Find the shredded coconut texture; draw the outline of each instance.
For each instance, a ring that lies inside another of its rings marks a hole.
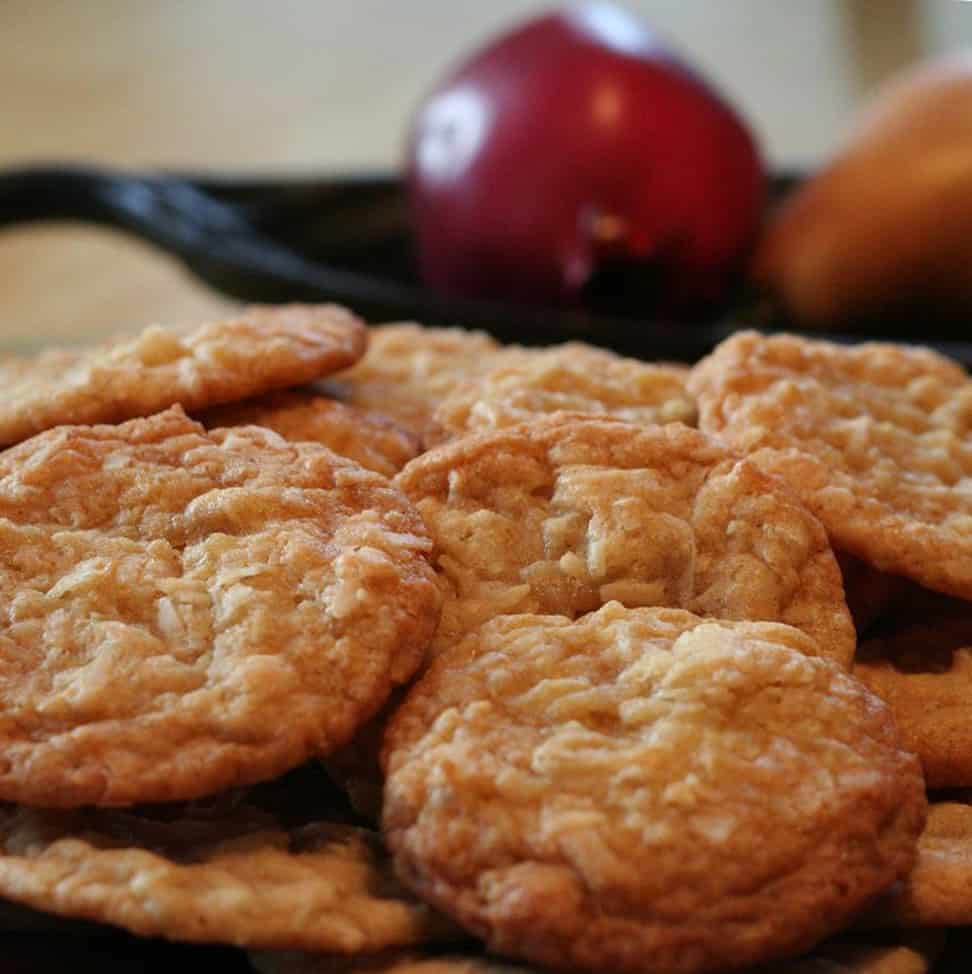
[[[423,440],[439,438],[441,434],[434,420],[435,411],[443,399],[463,382],[487,369],[501,346],[484,332],[453,328],[431,328],[412,323],[395,323],[370,328],[368,352],[358,364],[320,385],[324,393],[353,405],[385,414]]]
[[[513,428],[463,437],[423,454],[403,469],[396,481],[422,512],[436,545],[436,563],[445,595],[443,618],[432,649],[437,653],[477,626],[498,614],[537,612],[579,616],[615,599],[629,606],[671,606],[718,618],[780,621],[801,628],[817,640],[820,652],[850,665],[856,636],[844,598],[840,572],[822,527],[786,487],[707,436],[679,424],[657,427],[569,414],[554,414]]]
[[[701,429],[720,437],[767,472],[782,477],[821,520],[834,545],[886,572],[906,576],[928,587],[967,599],[972,598],[972,385],[966,372],[957,364],[927,349],[874,343],[846,346],[788,336],[769,337],[746,331],[727,340],[693,370],[688,385],[699,401]]]
[[[413,675],[436,624],[439,603],[424,525],[414,508],[386,479],[313,444],[289,444],[271,431],[249,427],[208,433],[177,409],[118,426],[64,427],[44,433],[0,455],[0,798],[46,807],[186,799],[279,774],[310,756],[340,747],[380,707],[390,690]]]
[[[254,306],[231,318],[180,330],[151,326],[136,336],[85,349],[49,349],[33,358],[0,358],[0,378],[5,392],[0,407],[0,445],[10,445],[56,425],[117,422],[154,413],[179,402],[189,411],[307,382],[354,364],[365,351],[368,336],[364,323],[338,305]]]
[[[242,803],[214,818],[200,819],[191,806],[158,819],[137,809],[124,812],[93,810],[55,812],[9,806],[0,809],[0,890],[5,897],[54,913],[117,925],[139,935],[267,948],[286,948],[353,953],[400,945],[414,945],[445,936],[451,926],[406,893],[395,880],[379,838],[369,831],[323,821],[285,828],[263,811]]]
[[[693,426],[696,420],[696,404],[685,388],[687,369],[678,366],[643,362],[578,342],[571,342],[543,349],[509,347],[496,354],[489,372],[466,381],[440,404],[434,419],[449,437],[471,431],[500,428],[527,421],[535,416],[561,411],[584,412],[646,424],[678,422]]]
[[[419,438],[384,415],[318,395],[308,390],[290,390],[213,408],[196,417],[208,428],[253,425],[269,428],[292,442],[315,442],[355,461],[367,469],[392,477],[409,461],[421,452]]]
[[[916,758],[900,749],[887,707],[831,661],[814,656],[810,638],[780,624],[711,622],[680,610],[630,610],[613,603],[579,620],[533,615],[498,617],[435,661],[396,713],[385,737],[384,832],[404,882],[501,953],[560,968],[686,974],[754,963],[800,951],[839,928],[869,899],[909,872],[925,813],[924,785]]]

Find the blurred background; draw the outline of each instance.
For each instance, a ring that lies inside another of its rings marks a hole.
[[[88,0],[1,0],[0,5],[0,164],[6,166],[42,160],[83,160],[133,166],[295,172],[396,167],[408,121],[423,92],[458,58],[496,31],[551,4],[522,0],[457,3],[451,0]],[[645,16],[730,97],[756,131],[771,162],[778,167],[810,167],[837,147],[853,111],[879,80],[924,56],[972,45],[972,3],[957,0],[627,0],[626,7]],[[79,339],[155,321],[179,321],[218,311],[226,303],[148,247],[100,229],[35,226],[0,233],[0,340]]]

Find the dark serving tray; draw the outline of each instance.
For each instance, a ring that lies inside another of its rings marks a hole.
[[[646,314],[646,275],[615,266],[591,293],[588,310],[540,308],[445,298],[423,288],[416,272],[404,190],[400,179],[388,173],[260,178],[238,175],[132,172],[58,165],[0,171],[0,226],[49,220],[94,222],[132,233],[180,259],[192,273],[226,295],[254,301],[328,300],[346,304],[370,321],[413,319],[432,325],[458,325],[485,329],[501,340],[530,344],[548,344],[572,339],[583,340],[638,357],[694,361],[739,327],[755,326],[765,330],[787,330],[787,321],[754,313],[754,306],[740,295],[706,320],[673,321]],[[932,322],[880,323],[854,328],[837,340],[878,337],[929,344],[972,367],[972,342],[959,341],[947,326],[937,333]],[[799,178],[782,173],[773,181],[772,196],[779,199]]]

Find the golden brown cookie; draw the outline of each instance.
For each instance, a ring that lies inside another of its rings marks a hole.
[[[875,634],[860,645],[854,666],[854,674],[889,704],[905,747],[920,756],[929,788],[972,786],[972,605],[942,598],[938,607],[919,620],[912,615],[901,618],[890,617]]]
[[[916,758],[900,749],[888,708],[832,661],[809,655],[815,648],[807,635],[781,624],[709,621],[673,608],[630,610],[611,604],[579,620],[535,615],[497,617],[434,662],[394,716],[385,738],[384,832],[402,881],[500,953],[562,968],[684,974],[755,963],[803,950],[840,927],[871,898],[910,870],[925,814],[924,786]]]
[[[437,619],[438,592],[427,556],[430,543],[418,513],[387,480],[315,444],[292,444],[257,426],[209,432],[176,409],[118,426],[58,427],[0,455],[0,798],[47,807],[186,799],[274,776],[310,756],[338,748],[418,666]]]
[[[888,896],[881,898],[875,909],[868,913],[867,920],[881,925],[893,923],[909,926],[964,926],[972,924],[972,806],[965,803],[946,801],[930,803],[926,826],[919,840],[917,862],[903,882]]]
[[[202,815],[192,806],[159,809],[47,811],[9,806],[0,807],[0,892],[6,897],[52,913],[113,924],[143,936],[259,947],[358,952],[452,936],[450,925],[405,894],[394,879],[377,835],[366,830],[324,821],[306,821],[302,826],[282,827],[268,813],[243,801],[217,815]]]
[[[500,348],[499,344],[485,333],[457,328],[428,328],[414,323],[397,323],[370,328],[368,352],[356,366],[337,375],[320,387],[325,394],[363,408],[383,413],[419,437],[435,436],[434,412],[443,398],[463,382],[488,368],[492,357]]]
[[[256,399],[224,405],[207,410],[196,417],[206,428],[257,425],[271,429],[290,441],[319,443],[369,469],[390,477],[421,452],[419,438],[381,414],[318,395],[308,389],[272,393]]]
[[[443,445],[410,462],[396,480],[420,510],[436,543],[436,561],[447,600],[432,651],[437,652],[486,620],[503,613],[536,612],[578,616],[614,599],[630,606],[674,606],[717,618],[781,621],[805,630],[819,642],[820,652],[850,665],[856,637],[844,599],[840,573],[822,528],[786,488],[710,438],[679,424],[649,427],[611,420],[559,414],[505,430],[470,435]]]
[[[693,426],[696,420],[696,405],[685,389],[685,368],[647,363],[576,341],[543,349],[508,348],[495,355],[491,370],[457,388],[436,410],[435,419],[449,437],[465,432],[501,428],[530,420],[533,416],[560,411],[587,412],[640,423],[680,422]]]
[[[875,933],[853,938],[840,938],[823,942],[804,957],[748,968],[738,974],[927,974],[944,944],[943,932],[935,930],[896,931],[885,936]],[[511,962],[498,957],[473,953],[424,953],[414,950],[391,950],[372,955],[349,956],[295,952],[254,952],[249,955],[254,967],[262,974],[529,974],[542,969]]]
[[[307,382],[354,363],[364,352],[368,336],[362,322],[345,309],[332,305],[253,306],[232,318],[177,331],[154,326],[133,337],[84,350],[49,350],[32,359],[0,360],[0,378],[6,390],[0,412],[0,444],[7,445],[59,424],[113,422],[148,415],[179,402],[189,411]]]
[[[926,349],[875,343],[847,346],[783,335],[770,337],[744,331],[727,340],[693,370],[688,387],[699,399],[701,429],[717,435],[769,473],[783,477],[823,523],[835,547],[855,555],[881,571],[907,576],[930,588],[972,599],[972,496],[965,485],[972,472],[972,383],[961,366]]]

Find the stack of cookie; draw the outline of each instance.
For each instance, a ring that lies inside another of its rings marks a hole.
[[[4,442],[23,441],[0,454],[3,618],[0,654],[0,798],[0,894],[22,904],[68,916],[112,923],[144,936],[341,951],[424,942],[450,928],[395,883],[378,836],[349,822],[336,795],[305,769],[282,785],[264,784],[342,746],[416,670],[436,626],[440,601],[425,527],[410,501],[383,476],[302,436],[294,443],[258,425],[207,430],[184,413],[319,378],[355,363],[366,349],[367,330],[341,308],[253,308],[235,319],[177,332],[155,329],[102,348],[7,362],[8,394],[0,422]],[[357,454],[377,467],[411,455],[411,435],[348,406],[328,404],[327,437],[352,438]],[[274,399],[265,406],[291,423],[310,413],[311,397],[292,394],[295,401]]]
[[[965,548],[972,392],[963,370],[926,352],[738,336],[694,369],[634,361],[577,343],[541,350],[502,348],[482,334],[398,324],[369,329],[337,307],[254,308],[229,321],[184,330],[156,329],[102,348],[7,362],[8,404],[1,410],[0,499],[0,801],[0,897],[51,913],[118,925],[141,935],[246,946],[261,971],[519,971],[502,960],[572,970],[672,974],[740,969],[804,953],[804,960],[759,970],[927,971],[942,939],[932,926],[970,922],[972,896],[956,898],[972,811],[960,802],[934,804],[927,828],[924,772],[932,786],[972,786],[961,718],[961,648],[944,665],[938,636],[930,666],[915,626],[933,621],[963,645],[972,570]],[[859,931],[877,922],[922,927],[917,936]]]
[[[972,384],[961,366],[926,349],[871,343],[848,347],[787,336],[767,337],[749,332],[737,334],[694,368],[688,385],[700,403],[700,426],[788,485],[823,524],[844,568],[846,596],[860,633],[853,674],[889,704],[904,747],[919,757],[933,799],[915,867],[907,883],[877,909],[872,918],[915,926],[972,924],[972,810],[967,789],[972,788],[972,718],[968,693],[972,680]]]

